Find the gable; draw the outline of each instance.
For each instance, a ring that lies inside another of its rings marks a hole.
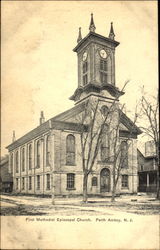
[[[119,125],[120,130],[129,131],[128,129],[124,124],[120,123],[120,127]]]

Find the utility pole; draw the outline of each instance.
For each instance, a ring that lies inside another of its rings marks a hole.
[[[54,175],[54,134],[52,128],[51,120],[49,120],[50,136],[50,162],[51,178],[51,187],[52,201],[52,205],[55,205],[55,190]]]

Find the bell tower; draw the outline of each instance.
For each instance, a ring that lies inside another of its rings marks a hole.
[[[108,91],[111,96],[115,97],[124,93],[119,91],[116,87],[115,80],[115,49],[120,43],[114,40],[115,36],[113,27],[113,23],[111,23],[110,31],[108,37],[103,36],[95,32],[96,28],[93,17],[93,14],[91,14],[91,19],[89,27],[89,31],[88,35],[83,38],[82,39],[81,28],[79,28],[79,32],[77,42],[77,46],[72,50],[77,53],[78,63],[78,87],[75,92],[69,99],[73,100],[78,103],[88,96],[92,94],[98,94],[104,96],[104,90]]]

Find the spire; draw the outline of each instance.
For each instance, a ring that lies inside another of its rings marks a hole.
[[[109,36],[110,39],[114,40],[115,35],[114,32],[113,26],[113,22],[111,22],[111,26]]]
[[[78,43],[82,40],[81,30],[81,27],[79,27],[79,32],[77,40],[77,44]]]
[[[44,114],[43,111],[41,111],[40,116],[40,125],[45,122]]]
[[[12,140],[13,143],[16,139],[15,135],[15,131],[13,131]]]
[[[89,29],[91,32],[95,32],[96,27],[94,23],[93,17],[93,13],[91,13],[91,20],[90,24]]]

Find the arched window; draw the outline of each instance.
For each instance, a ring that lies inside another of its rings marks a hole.
[[[101,83],[107,83],[107,60],[101,59],[100,62],[100,79]]]
[[[11,153],[10,164],[10,170],[12,174],[13,172],[13,153]]]
[[[112,64],[111,58],[109,55],[106,59],[102,59],[101,57],[100,62],[100,79],[101,83],[105,84],[106,83],[111,83],[111,69],[112,71],[111,62]]]
[[[22,158],[22,171],[25,171],[25,148],[23,148],[21,152]]]
[[[109,115],[109,110],[107,106],[105,105],[104,104],[101,108],[101,112],[104,117],[107,117],[108,113]]]
[[[121,159],[120,160],[122,169],[123,168],[128,168],[128,145],[126,141],[122,141],[121,144]]]
[[[49,166],[50,164],[50,137],[48,134],[46,141],[46,166]]]
[[[37,168],[40,168],[40,140],[38,140],[37,143]]]
[[[106,124],[105,124],[102,132],[101,147],[101,160],[104,161],[108,161],[109,159],[109,126]]]
[[[29,170],[31,170],[32,166],[32,145],[31,144],[29,145],[28,154],[29,166]]]
[[[19,154],[17,150],[15,159],[16,167],[16,173],[18,173],[18,172],[19,168],[18,170],[19,166],[19,161],[18,157],[19,159]]]
[[[89,62],[85,61],[83,63],[83,85],[86,85],[88,82],[88,73],[87,75],[88,71],[88,63]]]
[[[92,186],[97,186],[97,177],[92,177]]]
[[[69,165],[74,165],[75,163],[75,137],[72,135],[68,135],[66,139],[66,164]]]

